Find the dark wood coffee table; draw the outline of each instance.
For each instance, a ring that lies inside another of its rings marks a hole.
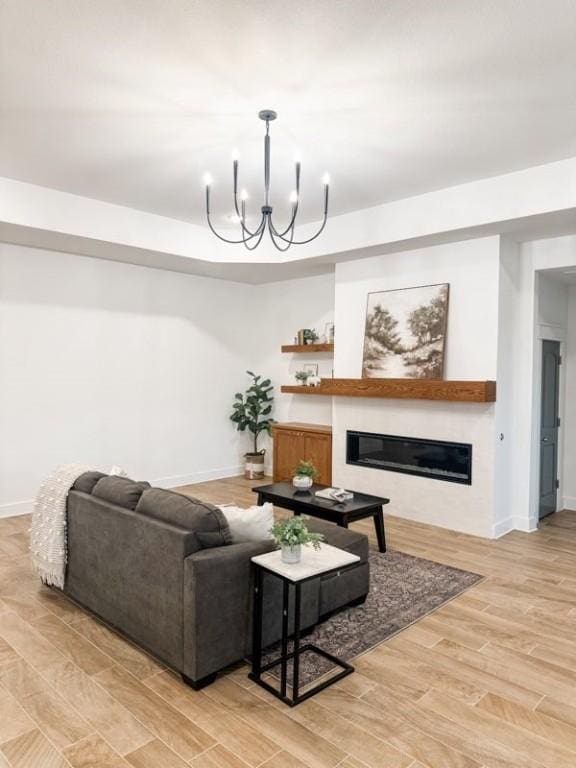
[[[315,484],[307,491],[298,490],[289,482],[280,482],[261,486],[254,487],[253,491],[258,494],[258,505],[268,501],[279,507],[290,510],[296,515],[302,514],[332,522],[341,527],[347,528],[350,523],[370,517],[374,519],[375,529],[380,552],[386,552],[386,547],[383,512],[383,505],[388,504],[390,500],[386,498],[355,492],[352,500],[344,502],[338,502],[319,498],[315,496],[315,492],[328,486]]]

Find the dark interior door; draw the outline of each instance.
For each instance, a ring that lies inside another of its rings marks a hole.
[[[558,465],[559,398],[560,342],[544,340],[543,345],[542,368],[541,414],[540,443],[540,493],[539,514],[540,518],[557,511]]]

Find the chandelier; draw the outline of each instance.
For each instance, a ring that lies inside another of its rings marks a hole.
[[[272,220],[273,209],[270,203],[270,146],[269,123],[277,118],[277,113],[272,110],[261,110],[258,117],[266,123],[266,131],[264,139],[264,203],[261,207],[261,219],[255,230],[246,226],[246,201],[248,196],[245,190],[240,191],[240,204],[238,198],[238,157],[236,152],[233,158],[233,198],[235,214],[234,219],[240,226],[241,239],[229,239],[216,231],[211,220],[210,195],[212,180],[209,174],[205,175],[206,206],[207,222],[212,232],[221,240],[227,243],[242,244],[249,250],[255,250],[262,240],[267,230],[275,247],[281,251],[286,251],[294,244],[300,245],[308,243],[317,238],[325,228],[328,212],[329,188],[329,178],[327,173],[322,179],[324,187],[324,211],[322,223],[314,235],[304,240],[294,240],[294,234],[300,199],[300,179],[301,165],[299,160],[295,160],[295,190],[290,194],[291,210],[291,217],[287,227],[278,231]]]

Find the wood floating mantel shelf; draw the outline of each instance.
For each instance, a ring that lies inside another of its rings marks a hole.
[[[330,343],[316,343],[318,344],[294,345],[282,345],[281,350],[284,353],[321,353],[325,352],[332,353],[334,352],[334,344]]]
[[[355,397],[371,397],[395,399],[413,399],[443,401],[488,403],[496,401],[496,381],[461,381],[430,379],[329,379],[321,379],[321,384],[315,387],[298,385],[281,387],[281,393]]]

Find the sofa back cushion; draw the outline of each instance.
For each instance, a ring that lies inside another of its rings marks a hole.
[[[87,471],[80,475],[76,480],[71,490],[74,490],[89,494],[91,494],[97,482],[102,478],[107,477],[104,473],[97,471]]]
[[[150,488],[143,493],[136,508],[137,512],[156,518],[185,529],[195,534],[198,549],[229,545],[233,542],[228,524],[220,509],[210,504],[176,492],[155,488]]]
[[[152,486],[147,482],[136,482],[126,477],[114,476],[105,476],[98,480],[93,489],[92,495],[99,498],[121,507],[134,510],[137,506],[144,491]]]

